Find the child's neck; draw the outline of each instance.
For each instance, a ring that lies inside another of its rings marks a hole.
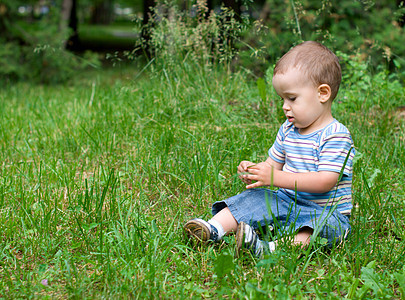
[[[326,114],[321,118],[319,119],[315,122],[309,126],[305,128],[299,128],[298,131],[301,135],[307,135],[317,131],[324,128],[328,125],[334,121],[334,119],[331,113],[327,114]]]

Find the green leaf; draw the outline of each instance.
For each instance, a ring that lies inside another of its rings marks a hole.
[[[356,148],[356,154],[353,159],[353,165],[354,165],[364,157],[364,154],[358,150]]]
[[[235,266],[233,261],[233,257],[229,254],[220,254],[217,259],[215,263],[215,270],[217,277],[221,280],[233,270],[235,269]]]
[[[398,284],[403,296],[405,296],[405,267],[403,273],[395,273],[394,276]]]
[[[372,187],[374,184],[378,176],[378,175],[382,173],[380,169],[376,168],[373,173],[369,178],[367,181],[369,186]]]
[[[396,59],[394,59],[393,62],[396,68],[400,69],[401,67],[401,66],[400,62]]]
[[[266,102],[267,95],[266,86],[265,80],[263,78],[259,78],[256,82],[259,93],[260,96],[263,102]]]
[[[361,270],[361,279],[363,280],[364,284],[364,285],[373,290],[376,295],[382,295],[384,287],[379,282],[383,282],[378,274],[374,271],[375,261],[371,261],[367,266],[368,267],[363,267]]]

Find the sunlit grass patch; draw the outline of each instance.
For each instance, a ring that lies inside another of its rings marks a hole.
[[[190,218],[198,216],[209,217],[212,202],[234,195],[245,188],[235,175],[237,165],[242,158],[257,161],[264,159],[282,120],[277,109],[278,103],[269,85],[265,93],[258,83],[241,72],[231,73],[218,67],[205,72],[190,63],[171,72],[158,69],[151,73],[147,70],[139,76],[137,71],[131,68],[82,77],[70,86],[32,86],[23,83],[5,88],[0,97],[0,146],[1,150],[0,221],[0,290],[1,296],[24,297],[31,295],[54,297],[145,297],[154,298],[219,297],[223,295],[233,298],[290,297],[317,298],[365,298],[380,297],[399,298],[404,295],[403,279],[404,245],[404,140],[401,134],[405,126],[403,119],[391,117],[400,101],[404,96],[404,89],[384,98],[389,91],[375,87],[369,97],[362,97],[363,91],[352,86],[343,87],[339,94],[344,101],[334,103],[335,117],[347,125],[353,135],[357,152],[354,177],[354,201],[357,207],[352,217],[352,235],[345,243],[328,250],[318,243],[306,251],[283,244],[278,253],[259,261],[247,255],[238,261],[234,259],[234,238],[229,235],[222,244],[195,248],[184,238],[183,225]]]

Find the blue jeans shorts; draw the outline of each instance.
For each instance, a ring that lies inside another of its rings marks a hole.
[[[306,227],[312,228],[314,231],[313,235],[327,239],[330,246],[346,238],[351,229],[348,216],[343,215],[333,208],[325,208],[311,201],[302,199],[292,199],[281,190],[275,191],[262,188],[257,189],[249,189],[237,195],[222,201],[215,202],[212,207],[213,216],[227,206],[238,223],[243,221],[256,229],[260,226],[264,228],[270,225],[279,230],[282,235],[290,233],[294,233],[301,228]]]

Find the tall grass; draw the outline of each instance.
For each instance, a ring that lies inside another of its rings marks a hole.
[[[405,297],[404,166],[404,119],[398,112],[405,95],[405,90],[397,78],[382,71],[373,75],[362,62],[342,55],[346,68],[345,84],[334,104],[334,115],[352,131],[357,151],[353,189],[356,208],[352,218],[353,228],[351,238],[336,248],[326,250],[319,244],[304,251],[286,244],[275,254],[260,261],[247,256],[234,260],[234,237],[229,235],[220,245],[192,247],[183,236],[183,224],[194,216],[209,217],[211,203],[242,191],[244,187],[235,174],[240,159],[263,160],[283,119],[279,109],[281,105],[270,86],[271,70],[263,81],[252,80],[247,71],[229,72],[230,68],[204,58],[203,63],[186,54],[179,63],[170,65],[158,59],[141,72],[133,68],[82,74],[68,86],[33,86],[23,83],[3,88],[0,95],[1,156],[0,215],[0,296],[7,298],[47,297],[52,298],[93,298],[97,297],[132,298],[262,298],[266,297],[293,298],[398,298]]]
[[[262,160],[272,143],[280,122],[276,108],[279,104],[270,88],[265,95],[267,106],[262,106],[263,92],[242,72],[232,74],[215,68],[207,75],[190,65],[176,71],[180,76],[173,78],[170,72],[145,73],[134,81],[133,69],[94,76],[85,76],[71,87],[32,86],[23,84],[5,88],[1,95],[1,132],[0,247],[0,292],[3,297],[29,297],[34,296],[91,298],[96,296],[169,298],[229,296],[239,298],[253,298],[267,296],[350,298],[399,298],[404,296],[404,169],[404,120],[395,111],[404,95],[404,90],[395,79],[378,74],[371,77],[367,92],[358,87],[359,82],[346,85],[334,105],[335,116],[351,129],[359,155],[355,166],[354,199],[358,206],[352,218],[353,228],[351,239],[333,250],[325,250],[318,246],[306,252],[284,245],[277,254],[259,262],[246,256],[243,260],[233,260],[234,242],[232,235],[221,245],[192,248],[183,237],[182,225],[193,216],[209,217],[211,203],[242,191],[243,187],[234,174],[240,159]]]

